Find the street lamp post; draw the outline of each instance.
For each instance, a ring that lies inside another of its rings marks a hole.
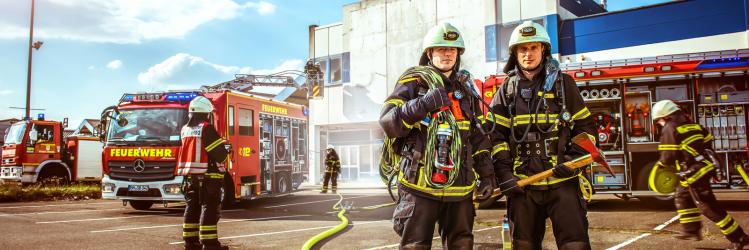
[[[35,0],[31,0],[31,7],[30,26],[30,30],[28,54],[27,82],[26,101],[25,111],[25,115],[24,119],[30,119],[30,105],[31,85],[32,63],[32,48],[38,50],[44,42],[40,42],[42,41],[33,42],[34,13],[35,4]]]

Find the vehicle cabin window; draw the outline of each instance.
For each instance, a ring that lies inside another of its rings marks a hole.
[[[253,114],[254,114],[253,110],[251,110],[239,108],[238,116],[239,128],[239,135],[253,136],[254,134]]]
[[[229,106],[228,109],[227,119],[228,123],[228,134],[229,136],[234,135],[235,131],[234,111],[234,107],[233,106]]]
[[[48,142],[53,140],[54,138],[54,126],[52,125],[35,125],[34,127],[37,132],[37,142]]]

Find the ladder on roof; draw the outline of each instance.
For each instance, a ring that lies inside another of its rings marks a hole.
[[[602,61],[579,62],[562,64],[559,66],[563,70],[575,70],[608,67],[626,66],[675,62],[719,59],[749,57],[749,49],[740,49],[736,50],[728,50],[705,52],[665,55],[652,57],[648,57],[625,59]]]

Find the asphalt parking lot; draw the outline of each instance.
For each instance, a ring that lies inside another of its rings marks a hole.
[[[181,229],[183,204],[171,204],[166,208],[155,205],[150,211],[138,211],[122,206],[122,202],[106,200],[5,203],[0,204],[0,232],[4,236],[0,244],[0,249],[181,249]],[[290,195],[245,202],[223,212],[219,227],[219,235],[223,243],[237,249],[300,249],[304,241],[340,223],[331,207],[338,201],[338,196],[331,194],[319,194],[315,186],[307,186]],[[726,249],[729,244],[715,226],[703,218],[705,240],[698,242],[677,241],[670,237],[680,229],[670,201],[641,201],[634,199],[627,202],[610,195],[597,195],[589,207],[590,233],[593,249]],[[341,193],[346,201],[352,202],[353,208],[347,215],[351,226],[320,245],[322,249],[396,249],[400,238],[393,232],[390,218],[394,206],[376,206],[389,203],[390,199],[385,189],[375,188],[346,188],[342,185]],[[501,243],[499,219],[505,214],[505,205],[501,202],[493,208],[478,211],[475,226],[475,249],[501,249]],[[718,200],[744,228],[749,227],[749,192],[737,193],[718,193]],[[556,249],[550,227],[546,235],[543,248]],[[434,238],[435,249],[440,244],[439,238]]]

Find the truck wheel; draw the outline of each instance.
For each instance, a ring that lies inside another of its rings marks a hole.
[[[642,166],[641,170],[638,174],[636,185],[637,190],[654,191],[650,187],[648,183],[649,176],[652,168],[656,163],[656,161],[651,161],[653,162],[649,162]],[[659,195],[657,196],[638,196],[637,198],[644,201],[667,201],[673,199],[673,195]]]
[[[276,185],[279,194],[288,193],[290,192],[292,188],[290,176],[288,173],[282,173],[278,175],[278,177]]]
[[[134,200],[130,200],[129,202],[132,208],[136,209],[137,210],[149,210],[153,204],[153,201]]]
[[[67,174],[62,167],[56,167],[52,168],[46,169],[40,173],[38,182],[43,186],[61,186],[69,184],[70,180]]]

